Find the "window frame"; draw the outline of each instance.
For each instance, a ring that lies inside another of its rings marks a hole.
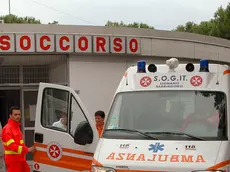
[[[69,121],[73,118],[70,118],[70,116],[72,112],[72,105],[73,99],[74,99],[79,108],[83,115],[86,121],[89,122],[89,121],[86,115],[85,114],[85,113],[79,103],[76,99],[74,95],[71,93],[70,94],[70,98],[69,96],[70,101],[68,109],[69,109],[68,112],[68,117],[69,115],[68,122],[68,133],[73,139],[74,137],[71,133],[71,121]]]
[[[55,88],[49,87],[47,87],[43,90],[42,95],[42,100],[41,111],[41,115],[40,122],[41,126],[47,129],[52,130],[69,134],[73,139],[74,137],[71,133],[71,118],[72,108],[72,104],[73,100],[75,101],[83,115],[84,118],[88,123],[89,121],[84,111],[75,97],[72,93],[66,90]],[[46,94],[45,94],[47,90],[56,90],[61,91],[67,93],[68,97],[66,98],[68,99],[67,106],[68,121],[67,130],[65,131],[57,127],[52,127],[54,126],[49,127],[44,125],[43,123],[44,115],[44,102],[43,104],[45,97],[46,99]]]
[[[68,126],[69,126],[68,124],[67,129],[65,132],[64,130],[57,127],[52,127],[54,126],[48,127],[43,124],[44,114],[43,116],[44,108],[44,102],[43,104],[46,95],[45,94],[46,90],[52,89],[53,90],[57,90],[65,92],[69,93],[68,94],[67,100],[68,99],[67,105],[67,109],[68,119],[69,117],[69,107],[68,103],[70,99],[70,95],[71,93],[69,91],[61,89],[49,87],[48,87],[44,88],[44,89],[42,93],[42,100],[41,104],[42,102],[41,109],[41,115],[40,122],[41,126],[47,129],[56,131],[66,133],[68,133],[69,129]]]

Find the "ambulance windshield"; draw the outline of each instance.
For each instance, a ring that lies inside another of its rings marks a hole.
[[[227,132],[226,99],[226,95],[222,92],[195,91],[171,90],[166,90],[162,91],[151,91],[129,92],[118,93],[114,101],[105,126],[105,129],[134,129],[142,132],[149,133],[159,138],[163,137],[163,132],[181,132],[185,133],[208,140],[221,140],[226,139]],[[168,135],[165,139],[179,139],[177,134],[177,138],[172,135]],[[188,137],[187,139],[192,139]],[[119,135],[118,131],[117,135]],[[106,135],[107,138],[108,133]]]

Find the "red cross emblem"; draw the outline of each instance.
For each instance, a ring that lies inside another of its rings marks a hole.
[[[47,151],[47,153],[50,159],[55,161],[59,160],[62,156],[62,150],[61,146],[57,143],[52,143],[48,146]]]
[[[152,79],[150,77],[146,76],[142,78],[141,77],[140,84],[142,87],[147,87],[152,83]]]
[[[201,77],[196,75],[197,76],[193,76],[190,80],[191,85],[196,86],[200,86],[202,84],[203,80]]]
[[[34,165],[34,169],[37,170],[39,170],[40,167],[39,164],[35,163]]]

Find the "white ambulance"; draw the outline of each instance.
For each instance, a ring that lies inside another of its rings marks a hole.
[[[137,66],[129,68],[122,79],[118,88],[111,107],[102,137],[99,142],[94,156],[95,162],[94,171],[108,171],[110,172],[131,171],[218,171],[222,170],[229,171],[230,157],[230,125],[229,106],[230,97],[229,93],[230,75],[230,71],[228,67],[224,65],[208,64],[208,60],[201,60],[200,64],[180,64],[177,59],[173,58],[166,61],[166,65],[159,65],[151,64],[147,66],[144,61],[140,61]]]
[[[92,171],[95,172],[153,172],[157,171],[190,172],[214,171],[217,172],[230,172],[230,114],[229,110],[230,104],[230,69],[227,65],[209,64],[207,60],[201,60],[199,64],[179,64],[178,59],[172,58],[163,65],[147,64],[143,61],[138,62],[137,66],[130,67],[125,73],[120,83],[114,96],[102,136],[99,140],[93,119],[87,113],[76,93],[71,88],[67,87],[50,84],[40,84],[37,108],[35,130],[35,141],[37,146],[37,150],[34,156],[34,170],[43,172],[48,171],[83,171],[90,170],[89,166],[92,160]],[[51,124],[54,120],[49,118],[55,110],[63,108],[63,106],[67,106],[70,124],[69,122],[67,131],[53,129]],[[60,102],[60,97],[64,97],[64,92],[66,93],[66,98]],[[73,106],[74,101],[79,106]],[[57,93],[58,90],[64,91],[61,93]],[[84,119],[81,117],[84,113]]]

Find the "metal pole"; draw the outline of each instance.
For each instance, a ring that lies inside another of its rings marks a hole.
[[[9,16],[11,13],[11,1],[9,0]]]

